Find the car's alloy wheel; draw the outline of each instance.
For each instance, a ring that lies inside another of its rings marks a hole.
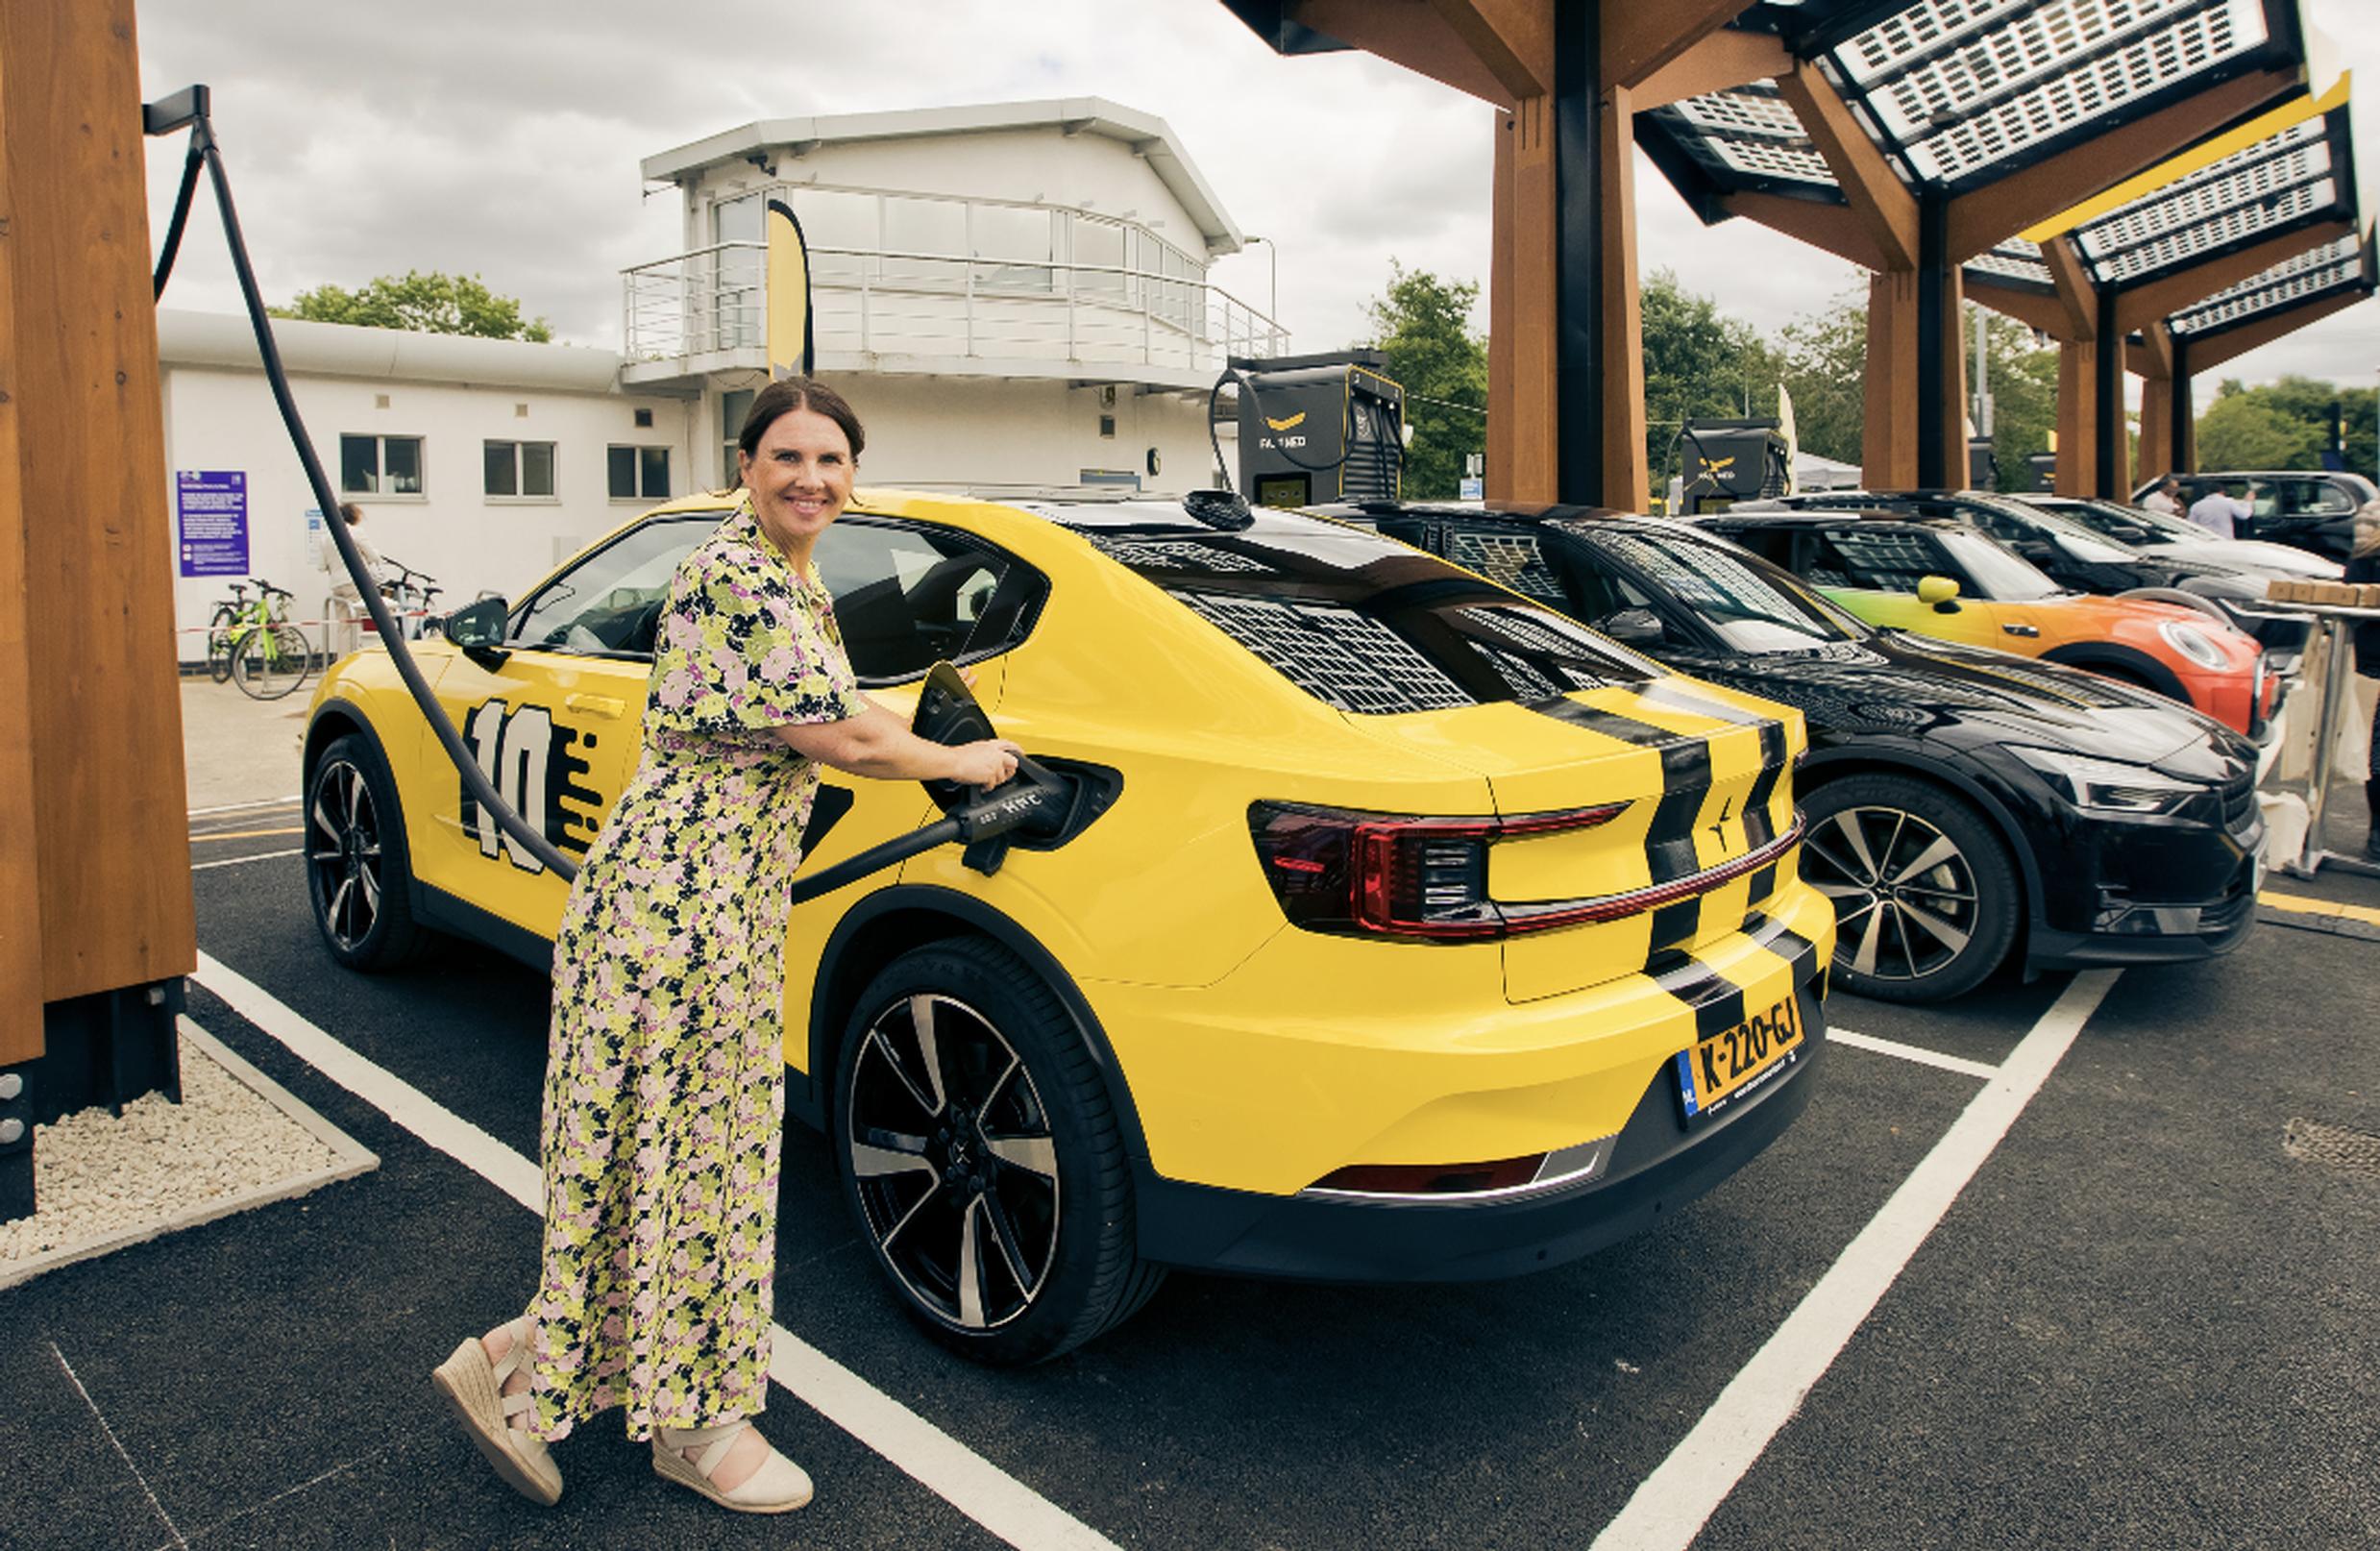
[[[1023,1315],[1047,1282],[1057,1242],[1061,1186],[1054,1140],[1041,1096],[1012,1045],[980,1012],[947,997],[920,993],[896,1001],[879,1013],[861,1045],[849,1090],[848,1155],[871,1235],[905,1290],[941,1318],[970,1331],[996,1328]]]
[[[1967,806],[1929,783],[1896,776],[1856,776],[1819,787],[1805,802],[1807,828],[1800,862],[1802,875],[1836,904],[1838,931],[1834,970],[1844,987],[1860,995],[1909,1001],[1939,999],[1974,987],[2003,959],[2014,934],[2016,880],[2004,849]]]
[[[316,761],[307,785],[304,835],[309,895],[317,925],[332,955],[352,969],[379,969],[402,962],[417,949],[422,934],[411,918],[408,865],[393,785],[369,741],[352,733],[333,741]]]
[[[1115,1113],[1080,1029],[1047,983],[1006,949],[985,939],[954,937],[898,956],[862,993],[847,1022],[835,1069],[830,1125],[847,1197],[877,1261],[906,1310],[942,1342],[976,1360],[1006,1365],[1034,1363],[1078,1346],[1138,1309],[1164,1274],[1137,1260],[1131,1176]]]

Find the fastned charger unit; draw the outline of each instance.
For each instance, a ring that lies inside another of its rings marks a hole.
[[[1240,383],[1238,407],[1239,488],[1254,505],[1295,507],[1335,501],[1393,500],[1399,497],[1404,449],[1403,387],[1366,362],[1345,357],[1234,361]]]
[[[1776,420],[1763,418],[1687,420],[1681,436],[1685,455],[1681,509],[1685,514],[1724,509],[1733,502],[1784,495],[1791,489],[1790,448]]]

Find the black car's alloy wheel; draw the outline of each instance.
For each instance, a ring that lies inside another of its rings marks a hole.
[[[370,970],[391,967],[411,958],[424,937],[411,916],[409,869],[394,786],[377,751],[365,738],[351,733],[331,743],[316,761],[307,784],[304,834],[309,895],[317,926],[333,956],[348,968]]]
[[[1859,776],[1821,785],[1803,800],[1807,830],[1801,856],[1801,874],[1835,903],[1839,933],[1833,966],[1838,984],[1859,995],[1900,1001],[1937,1000],[1971,989],[2000,964],[2015,934],[2017,881],[2005,848],[1970,807],[1944,790],[1909,776]]]
[[[1050,989],[1006,950],[980,939],[952,939],[898,957],[863,994],[846,1029],[837,1069],[832,1117],[836,1149],[847,1194],[867,1238],[906,1309],[944,1343],[978,1360],[1008,1365],[1040,1361],[1078,1345],[1134,1311],[1163,1275],[1135,1258],[1129,1169],[1107,1094],[1070,1019]]]

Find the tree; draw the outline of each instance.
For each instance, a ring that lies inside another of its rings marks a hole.
[[[1642,283],[1641,298],[1648,467],[1656,493],[1665,488],[1667,477],[1682,465],[1678,453],[1680,427],[1683,421],[1774,414],[1775,390],[1781,369],[1780,360],[1750,324],[1722,314],[1711,298],[1683,290],[1673,272],[1662,268]]]
[[[1777,352],[1782,361],[1782,382],[1792,398],[1800,450],[1852,465],[1861,462],[1864,441],[1867,325],[1864,300],[1855,292],[1839,297],[1827,310],[1797,318],[1780,331]]]
[[[389,329],[538,342],[551,342],[552,331],[544,319],[524,320],[520,301],[493,293],[477,275],[455,276],[409,271],[402,278],[383,276],[352,292],[331,283],[298,293],[289,307],[269,309],[275,316]]]
[[[2198,466],[2207,471],[2306,468],[2318,466],[2319,437],[2313,429],[2270,405],[2260,393],[2242,390],[2236,381],[2226,381],[2197,424]]]
[[[1485,340],[1471,331],[1469,317],[1480,292],[1477,282],[1450,282],[1425,270],[1408,271],[1393,258],[1387,294],[1367,306],[1386,374],[1403,386],[1412,439],[1403,470],[1402,492],[1412,499],[1442,499],[1457,496],[1466,455],[1484,451],[1487,363]]]
[[[2048,451],[2058,411],[2059,352],[2055,346],[2037,346],[2032,331],[2015,319],[1967,304],[1965,337],[1972,343],[1975,318],[1986,317],[1988,388],[1994,404],[1993,455],[2000,473],[2002,488],[2024,488],[2026,458]],[[1971,395],[1974,390],[1975,362],[1971,355],[1968,366]]]

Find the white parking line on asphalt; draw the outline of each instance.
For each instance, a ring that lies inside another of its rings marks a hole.
[[[190,864],[193,872],[260,861],[289,857],[303,854],[301,848]]]
[[[301,800],[297,794],[281,798],[187,809],[187,817],[191,818],[297,804]]]
[[[2046,1081],[2122,972],[2107,970],[2080,972],[2031,1029],[1953,1124],[1657,1468],[1640,1484],[1621,1512],[1592,1542],[1591,1551],[1684,1551],[1824,1375]]]
[[[1998,1074],[2000,1069],[1991,1064],[1954,1056],[1900,1042],[1866,1035],[1836,1027],[1827,1029],[1828,1042],[1988,1080]]]
[[[776,1324],[772,1326],[772,1379],[1006,1543],[1032,1551],[1120,1551],[1114,1543],[846,1367]],[[532,1213],[542,1213],[542,1177],[537,1165],[394,1074],[354,1051],[264,990],[202,951],[193,980],[321,1073],[386,1115],[395,1123],[471,1169]]]

